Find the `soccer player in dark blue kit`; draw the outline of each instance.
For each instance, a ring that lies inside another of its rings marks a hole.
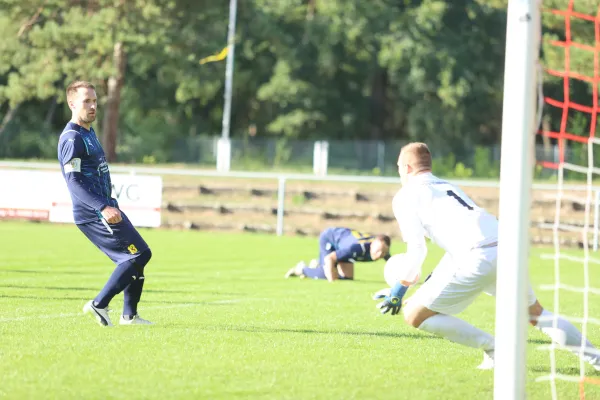
[[[150,248],[124,213],[120,210],[116,199],[111,197],[112,189],[110,174],[103,149],[91,125],[96,120],[97,100],[95,88],[90,82],[76,81],[69,85],[66,91],[68,104],[73,116],[60,135],[58,146],[58,157],[63,175],[71,196],[75,223],[85,236],[115,263],[116,267],[105,286],[94,299],[87,302],[83,308],[83,312],[91,314],[101,326],[113,326],[108,314],[108,304],[120,292],[124,292],[124,307],[120,321],[120,325],[148,325],[152,323],[138,316],[137,307],[140,300],[145,279],[144,270],[152,255]]]
[[[296,276],[304,278],[326,279],[330,282],[339,279],[354,280],[354,262],[368,262],[375,261],[381,258],[385,260],[389,259],[391,242],[389,236],[383,235],[373,235],[342,227],[333,227],[325,230],[321,233],[319,240],[319,260],[312,260],[308,266],[302,261],[288,271],[285,276],[287,278]]]

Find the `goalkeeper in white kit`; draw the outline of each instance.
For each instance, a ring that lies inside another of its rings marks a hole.
[[[446,252],[428,280],[403,304],[402,299],[411,283],[399,280],[387,293],[376,296],[384,299],[377,306],[384,314],[390,311],[393,316],[402,308],[406,322],[415,328],[440,336],[457,343],[484,351],[484,359],[478,369],[491,369],[494,365],[494,337],[489,334],[454,316],[467,308],[482,291],[494,296],[496,288],[496,267],[498,232],[498,222],[495,217],[478,206],[459,188],[431,174],[431,155],[427,145],[420,143],[410,143],[401,149],[398,164],[402,187],[393,199],[393,211],[398,222],[403,239],[407,244],[407,252],[404,256],[404,268],[419,272],[427,253],[425,237],[429,238]],[[553,314],[542,307],[529,286],[528,304],[531,324],[550,337],[553,341],[579,355],[582,337],[579,330],[564,318],[558,317],[556,329],[553,320]],[[600,354],[588,340],[583,358],[600,372]]]

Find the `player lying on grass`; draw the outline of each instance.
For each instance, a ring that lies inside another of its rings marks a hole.
[[[411,271],[420,271],[427,252],[425,237],[429,238],[447,252],[430,277],[403,305],[403,297],[407,290],[410,282],[398,280],[388,293],[380,293],[375,297],[384,298],[377,306],[382,313],[398,314],[402,307],[406,322],[416,328],[440,336],[457,343],[484,350],[484,360],[478,369],[493,369],[495,342],[493,336],[454,316],[467,308],[482,291],[494,296],[496,288],[496,269],[498,230],[498,220],[478,206],[459,188],[431,174],[431,153],[424,143],[411,143],[402,148],[397,165],[403,186],[393,198],[393,210],[408,248],[404,256],[405,267]],[[567,320],[544,309],[529,286],[528,304],[531,324],[560,345],[579,355],[583,335]],[[600,372],[600,353],[587,340],[583,358]]]
[[[116,199],[111,197],[112,189],[110,174],[104,151],[91,125],[95,121],[97,108],[97,98],[94,86],[89,82],[75,81],[66,90],[68,104],[72,112],[72,119],[66,126],[60,136],[58,146],[58,157],[63,175],[72,199],[74,221],[85,236],[115,263],[116,267],[105,286],[96,297],[85,304],[82,311],[91,314],[101,326],[112,326],[108,313],[108,306],[113,297],[123,291],[124,295],[124,307],[120,321],[120,325],[151,324],[147,320],[140,318],[137,312],[137,306],[140,300],[145,279],[144,270],[152,255],[150,248],[134,227],[126,215],[120,210]]]
[[[304,278],[325,279],[331,282],[338,279],[352,280],[354,276],[354,262],[371,262],[382,258],[386,260],[390,257],[389,253],[391,241],[388,235],[373,235],[342,227],[334,227],[324,230],[319,236],[319,260],[312,260],[308,266],[302,261],[288,271],[285,276],[287,278],[296,276]]]

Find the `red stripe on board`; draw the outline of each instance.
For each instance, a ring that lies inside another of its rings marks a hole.
[[[45,220],[49,219],[49,210],[26,209],[6,208],[0,208],[0,218],[7,219],[23,219],[21,218],[36,220]]]

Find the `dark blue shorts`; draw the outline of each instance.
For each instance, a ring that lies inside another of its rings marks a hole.
[[[333,228],[328,228],[321,233],[319,239],[319,266],[322,267],[324,266],[324,258],[329,254],[335,251],[332,238],[332,234]]]
[[[112,231],[112,235],[101,220],[77,225],[87,238],[112,260],[117,265],[134,258],[141,254],[145,250],[149,248],[147,244],[125,214],[121,211],[122,217],[122,221],[116,224],[109,224]]]

